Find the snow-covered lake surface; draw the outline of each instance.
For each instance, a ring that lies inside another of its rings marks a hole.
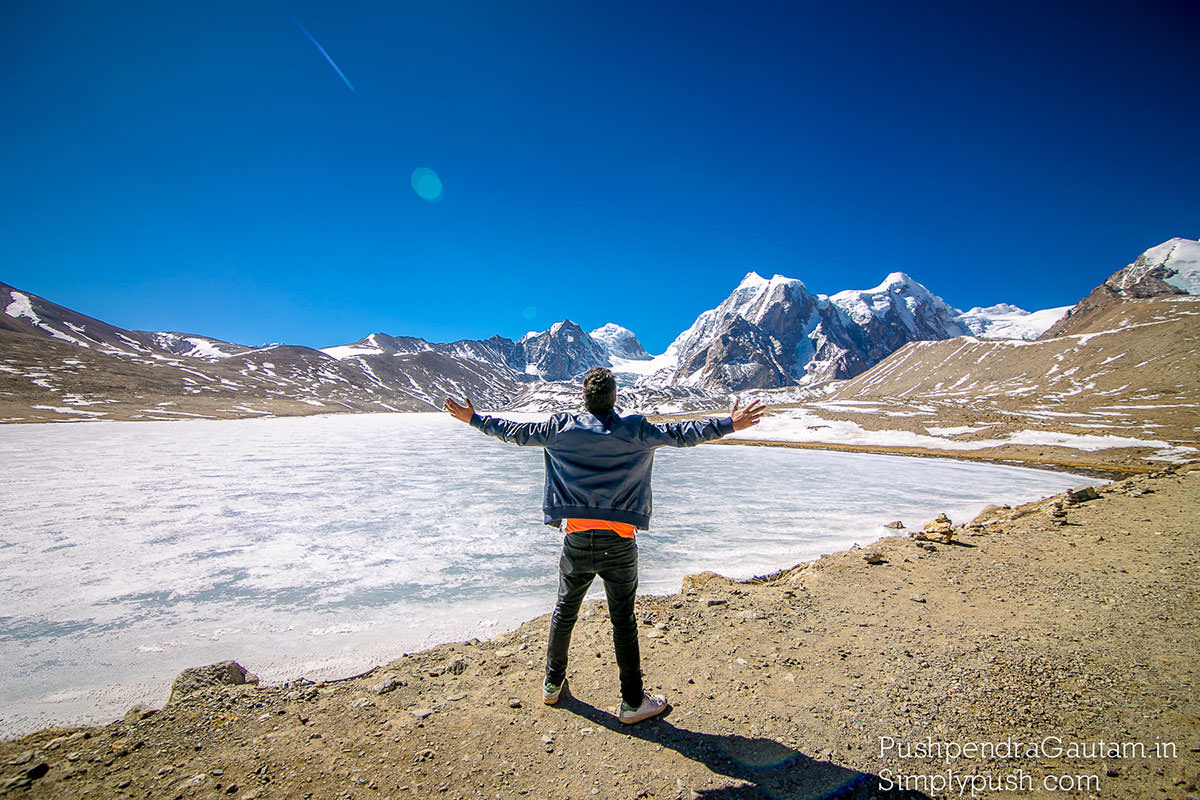
[[[9,736],[54,723],[110,721],[139,701],[160,707],[176,674],[185,668],[232,657],[270,683],[297,678],[344,677],[437,642],[491,636],[552,608],[561,535],[541,524],[542,454],[536,449],[505,445],[437,413],[220,421],[108,423],[0,427],[0,599],[0,735]],[[760,574],[880,537],[891,519],[916,527],[944,510],[956,521],[968,519],[989,502],[1028,502],[1086,481],[1074,475],[949,461],[741,446],[705,446],[689,450],[661,449],[656,457],[654,526],[639,536],[642,593],[674,593],[683,575],[709,569],[739,578]]]

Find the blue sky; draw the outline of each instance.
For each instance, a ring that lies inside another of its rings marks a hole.
[[[1200,16],[1192,2],[1066,3],[787,2],[783,3],[346,2],[118,3],[44,2],[6,8],[0,31],[0,100],[7,119],[0,133],[0,280],[125,328],[196,332],[251,345],[275,340],[318,347],[352,341],[377,330],[441,341],[543,329],[567,316],[589,329],[611,320],[633,329],[651,352],[659,352],[703,310],[717,305],[749,270],[800,278],[816,293],[875,286],[889,271],[904,270],[959,308],[1005,301],[1031,309],[1074,303],[1113,270],[1168,237],[1200,237],[1200,110],[1195,52]],[[421,167],[435,171],[445,190],[436,203],[418,197],[410,177]],[[310,32],[344,73],[354,92],[294,22]]]

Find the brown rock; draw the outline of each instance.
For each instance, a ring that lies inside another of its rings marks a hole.
[[[731,585],[737,582],[711,571],[706,571],[699,573],[685,576],[682,580],[682,591],[686,593],[690,591],[695,591],[705,586],[726,584]]]
[[[180,673],[172,684],[170,697],[167,704],[169,705],[178,701],[189,694],[203,688],[220,685],[231,685],[258,684],[259,678],[234,661],[228,660],[209,665],[187,669]]]
[[[1008,519],[1012,511],[1012,507],[1007,505],[996,505],[992,504],[985,507],[969,524],[972,527],[984,527]]]

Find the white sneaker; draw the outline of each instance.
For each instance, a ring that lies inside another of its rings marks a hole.
[[[547,705],[554,705],[558,703],[562,692],[566,687],[567,681],[565,677],[561,684],[554,686],[548,683],[544,683],[542,693],[543,702]]]
[[[658,695],[644,694],[642,704],[635,709],[623,702],[617,716],[621,723],[632,724],[659,715],[668,707],[665,697]]]

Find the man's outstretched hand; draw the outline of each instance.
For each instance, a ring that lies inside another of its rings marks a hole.
[[[760,420],[765,411],[765,406],[762,405],[760,401],[754,401],[749,405],[744,408],[739,408],[738,401],[736,396],[731,411],[731,416],[734,430],[737,431],[745,429],[757,424]]]
[[[473,405],[469,398],[464,396],[465,405],[461,405],[451,398],[447,397],[444,402],[444,409],[447,411],[456,419],[463,422],[469,422],[475,412]]]

